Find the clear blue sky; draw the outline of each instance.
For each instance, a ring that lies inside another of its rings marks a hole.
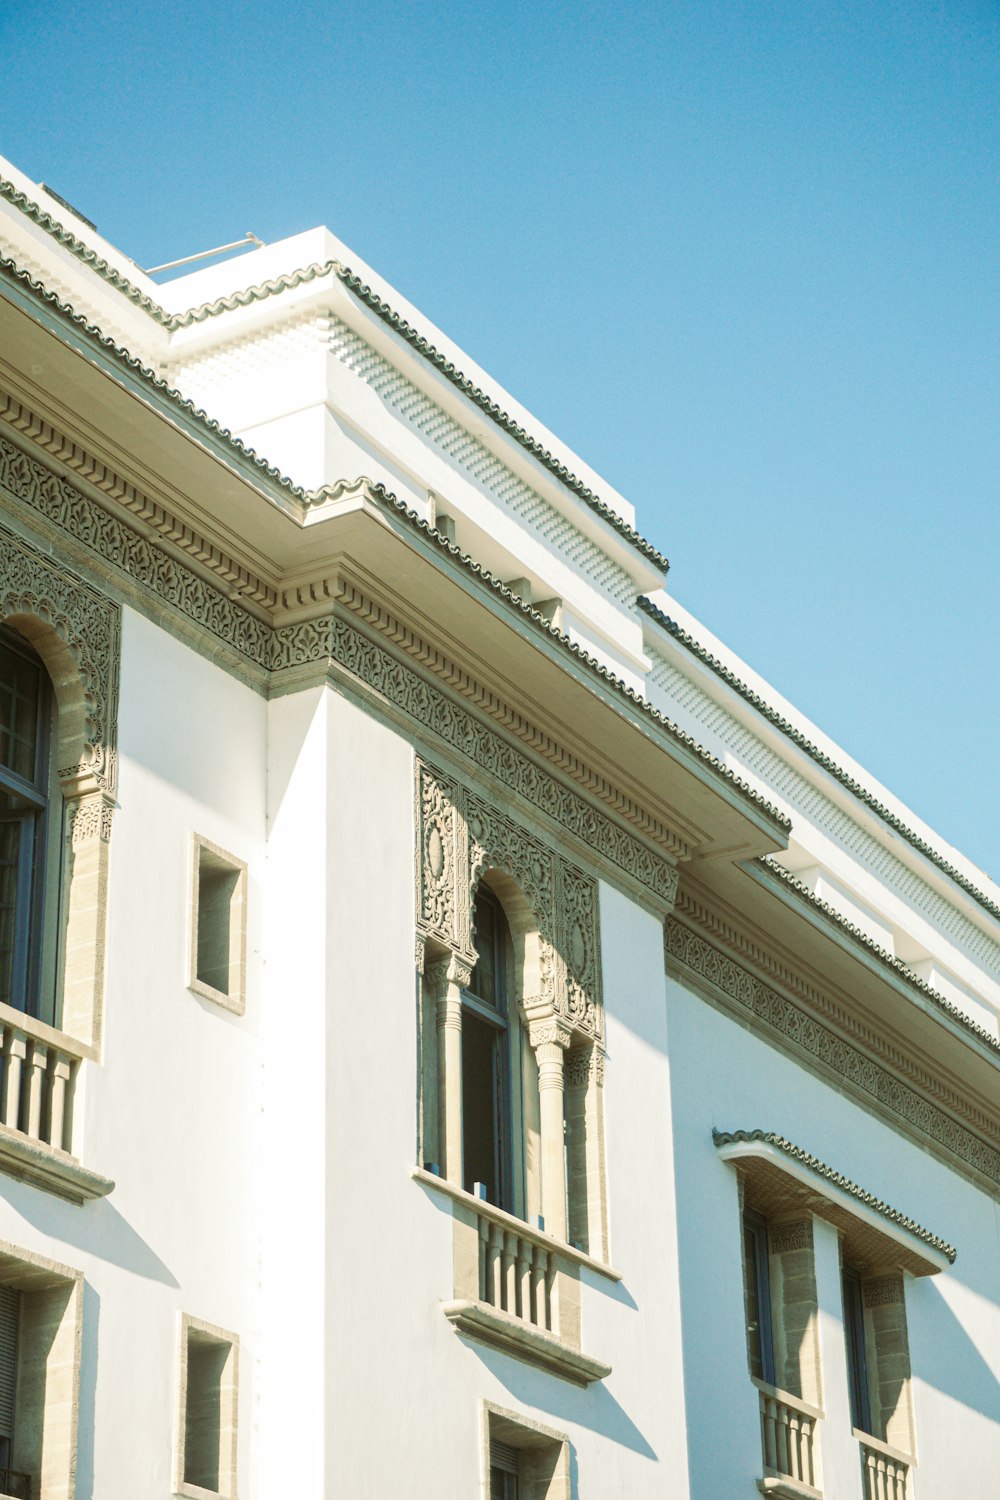
[[[326,222],[638,506],[640,529],[671,556],[674,594],[939,831],[1000,877],[999,646],[998,208],[1000,8],[995,0],[794,0],[663,0],[663,4],[412,4],[119,3],[11,0],[0,9],[0,152],[71,200],[138,263],[148,265],[254,231],[268,241]]]

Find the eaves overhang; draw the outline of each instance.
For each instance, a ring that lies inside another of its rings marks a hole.
[[[725,866],[718,861],[686,876],[681,887],[703,905],[721,912],[758,947],[819,992],[832,997],[854,1025],[877,1033],[927,1075],[937,1078],[989,1117],[1000,1111],[1000,1041],[806,889],[774,862],[765,858]]]
[[[799,1211],[811,1212],[835,1225],[844,1241],[844,1261],[855,1269],[868,1272],[898,1267],[917,1277],[947,1270],[957,1257],[954,1247],[846,1176],[775,1132],[741,1129],[725,1131],[713,1127],[713,1140],[720,1158],[738,1167],[745,1177],[748,1203],[766,1216]]]
[[[602,539],[605,547],[636,577],[637,592],[646,592],[662,585],[669,567],[668,559],[558,457],[538,437],[461,369],[349,266],[334,259],[299,267],[190,308],[172,313],[4,177],[0,176],[0,195],[110,287],[172,336],[196,329],[230,314],[260,309],[288,292],[334,284],[362,318],[350,317],[366,335],[381,327],[374,341],[406,353],[484,420],[477,435],[510,440],[529,460],[551,497],[562,496],[582,504],[583,514],[591,518],[582,528]]]
[[[847,808],[853,800],[857,805],[852,814],[870,817],[883,843],[933,883],[953,904],[961,904],[983,930],[992,930],[987,918],[1000,919],[1000,904],[875,795],[831,755],[815,744],[809,737],[682,626],[649,599],[643,597],[637,602],[647,621],[648,645],[672,646],[716,680],[719,694],[729,693],[739,699],[767,726],[788,742],[814,765],[813,777],[822,782],[824,773],[833,780],[829,791]]]
[[[507,701],[522,704],[539,731],[624,788],[636,805],[675,830],[682,856],[746,858],[785,847],[788,823],[722,764],[394,498],[375,485],[338,485],[308,497],[132,358],[111,344],[8,263],[0,263],[5,295],[0,301],[0,376],[45,419],[152,497],[212,549],[235,555],[255,584],[234,583],[232,594],[275,623],[323,608],[330,594],[323,581],[339,570],[445,648],[481,682]]]

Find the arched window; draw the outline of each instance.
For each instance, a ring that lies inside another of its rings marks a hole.
[[[514,1008],[509,986],[512,952],[509,930],[500,902],[481,884],[474,905],[474,929],[478,959],[462,1001],[462,1073],[463,1185],[469,1192],[482,1183],[488,1201],[499,1207],[514,1211],[514,1147],[512,1097],[512,1053],[511,1036]]]
[[[29,644],[11,631],[0,630],[0,1002],[56,1025],[56,925],[53,912],[46,913],[46,894],[58,885],[61,844],[61,793],[52,784],[51,758],[53,694],[46,668]]]

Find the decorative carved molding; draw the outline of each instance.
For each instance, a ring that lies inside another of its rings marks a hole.
[[[768,1227],[769,1252],[776,1255],[811,1249],[813,1245],[813,1231],[811,1219],[802,1219],[787,1223],[771,1223]]]
[[[678,868],[555,777],[429,682],[413,673],[381,644],[369,638],[344,619],[333,618],[330,655],[335,664],[462,755],[487,776],[493,777],[575,838],[594,850],[642,885],[667,909],[672,907],[677,892]]]
[[[557,1017],[568,1033],[599,1039],[604,1029],[600,990],[599,919],[596,881],[510,817],[447,773],[418,760],[415,779],[417,913],[420,935],[447,945],[452,953],[451,964],[476,962],[472,915],[474,891],[486,871],[500,871],[515,882],[523,905],[525,942],[532,954],[530,980],[526,971],[522,1005],[531,1023]]]
[[[653,839],[670,841],[672,835],[607,783],[517,716],[512,730],[528,736],[534,749],[580,780],[587,792],[607,802],[618,816],[613,819],[511,744],[510,740],[486,725],[345,620],[331,615],[276,627],[140,533],[74,484],[0,436],[0,487],[155,599],[213,635],[265,679],[267,674],[333,663],[453,749],[457,750],[647,889],[667,909],[674,904],[678,879],[677,865],[631,833],[617,818],[630,819]],[[485,691],[466,677],[458,683],[452,667],[448,687],[467,692],[510,727],[511,709],[496,700],[480,702]],[[353,609],[361,609],[361,596],[345,585],[340,591]],[[389,619],[372,606],[370,623],[390,629]],[[431,649],[410,635],[409,644],[422,660]],[[429,667],[447,672],[445,661],[434,653]]]
[[[83,692],[80,759],[75,763],[58,769],[63,782],[83,782],[113,794],[116,783],[116,738],[121,609],[61,565],[0,526],[0,618],[28,617],[55,635],[68,652]],[[0,464],[4,445],[0,443]]]
[[[551,1019],[530,1024],[528,1032],[529,1045],[534,1049],[549,1045],[554,1045],[565,1050],[569,1049],[573,1034],[567,1025],[557,1019]]]
[[[924,1145],[930,1143],[990,1183],[994,1191],[1000,1184],[1000,1152],[879,1064],[870,1054],[853,1045],[786,997],[778,993],[703,936],[671,915],[665,921],[665,950],[668,961],[737,1007],[741,1015],[754,1017],[763,1033],[775,1035],[811,1069],[820,1064],[861,1100],[877,1107]]]
[[[764,941],[750,935],[725,917],[684,890],[679,893],[676,911],[723,946],[805,1004],[810,1012],[820,1015],[895,1073],[905,1077],[915,1088],[928,1095],[979,1133],[994,1140],[1000,1150],[1000,1122],[995,1115],[985,1112],[847,1007],[830,991],[822,989],[797,969],[774,954]]]
[[[863,1298],[865,1307],[870,1308],[904,1303],[904,1285],[902,1276],[897,1274],[889,1274],[867,1280],[862,1283]]]
[[[78,847],[94,838],[98,838],[107,844],[110,840],[114,809],[114,804],[105,793],[97,793],[84,796],[74,801],[70,808],[70,836],[73,847]]]

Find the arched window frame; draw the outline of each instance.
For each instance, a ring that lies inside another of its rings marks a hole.
[[[468,989],[476,961],[472,917],[481,881],[500,899],[510,928],[514,957],[523,1088],[513,1124],[522,1144],[523,1187],[516,1199],[515,1214],[531,1222],[540,1217],[548,1232],[605,1262],[608,1254],[603,1115],[604,1062],[597,882],[537,835],[452,776],[418,761],[416,779],[418,911],[417,964],[422,973],[420,990],[421,1080],[418,1159],[455,1185],[464,1188],[462,1109],[462,1044],[463,992]]]
[[[96,588],[4,526],[0,529],[0,625],[34,652],[47,674],[54,703],[49,759],[53,771],[49,804],[61,795],[64,815],[49,822],[60,831],[59,847],[52,856],[45,894],[58,944],[55,980],[62,1000],[59,1029],[79,1043],[86,1055],[98,1053],[102,1034],[109,845],[116,790],[118,685],[120,672],[121,608]],[[63,872],[53,888],[51,875],[58,854]]]

